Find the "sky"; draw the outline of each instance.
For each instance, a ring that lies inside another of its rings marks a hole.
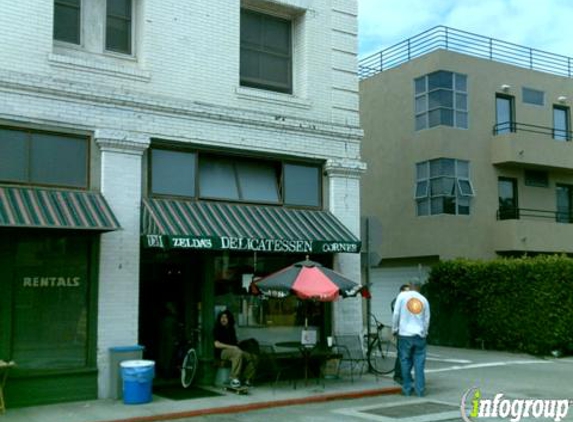
[[[520,45],[566,56],[573,57],[573,0],[358,0],[359,42],[359,59],[368,56],[436,26],[441,25]]]

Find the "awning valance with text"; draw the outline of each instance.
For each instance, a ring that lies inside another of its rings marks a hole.
[[[354,235],[335,217],[328,211],[292,209],[280,207],[244,205],[210,202],[195,202],[179,200],[155,199],[144,199],[142,206],[142,222],[143,246],[149,248],[252,251],[290,253],[359,253],[361,244],[360,240]]]
[[[120,225],[101,193],[97,192],[22,187],[0,186],[0,227],[27,228],[45,228],[83,230],[108,231],[119,229]]]

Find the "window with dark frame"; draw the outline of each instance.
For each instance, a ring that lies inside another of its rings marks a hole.
[[[87,137],[44,132],[39,132],[4,128],[0,128],[0,181],[17,183],[65,187],[88,188],[88,163],[89,145]]]
[[[470,215],[470,201],[474,194],[474,189],[469,177],[469,161],[443,158],[421,162],[416,164],[416,176],[415,199],[417,203],[417,215],[422,216],[443,214]]]
[[[415,129],[420,130],[442,125],[466,129],[468,128],[468,101],[467,76],[462,74],[442,70],[414,79],[415,99]]]
[[[222,200],[238,202],[257,203],[318,208],[322,205],[321,166],[309,164],[242,158],[235,158],[208,153],[170,150],[161,148],[151,148],[150,153],[150,179],[149,183],[151,195]]]
[[[573,185],[558,184],[556,188],[556,207],[557,205],[556,221],[560,223],[573,223]]]
[[[571,141],[570,120],[570,114],[569,107],[553,105],[553,139],[560,141]]]
[[[523,103],[528,104],[543,106],[544,102],[545,93],[543,91],[537,90],[531,88],[523,87],[522,90],[522,97]]]
[[[53,36],[55,40],[66,42],[79,45],[81,41],[81,0],[55,0],[54,3],[53,32]]]
[[[515,117],[514,98],[515,97],[501,94],[496,94],[496,122],[494,131],[496,135],[501,134],[513,132],[515,131]]]
[[[290,20],[280,18],[246,9],[242,9],[240,23],[240,85],[245,86],[292,94],[292,24]]]
[[[526,186],[537,187],[549,187],[549,179],[547,171],[537,170],[524,170],[524,180]]]
[[[107,0],[106,5],[106,50],[126,54],[132,54],[132,0]]]

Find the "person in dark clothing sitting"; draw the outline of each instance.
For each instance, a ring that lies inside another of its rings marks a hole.
[[[255,375],[257,359],[256,355],[244,351],[239,348],[235,328],[235,321],[233,315],[228,309],[218,314],[214,329],[214,336],[215,356],[222,360],[231,362],[230,385],[235,388],[240,387],[241,383],[240,379],[243,379],[246,386],[251,386]]]

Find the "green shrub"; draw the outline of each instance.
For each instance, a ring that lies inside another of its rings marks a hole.
[[[435,344],[463,347],[483,347],[501,350],[521,351],[534,354],[547,354],[551,351],[557,349],[567,352],[573,352],[573,259],[562,256],[540,256],[534,257],[499,259],[485,262],[462,259],[441,262],[433,267],[425,292],[432,306],[430,341]]]

